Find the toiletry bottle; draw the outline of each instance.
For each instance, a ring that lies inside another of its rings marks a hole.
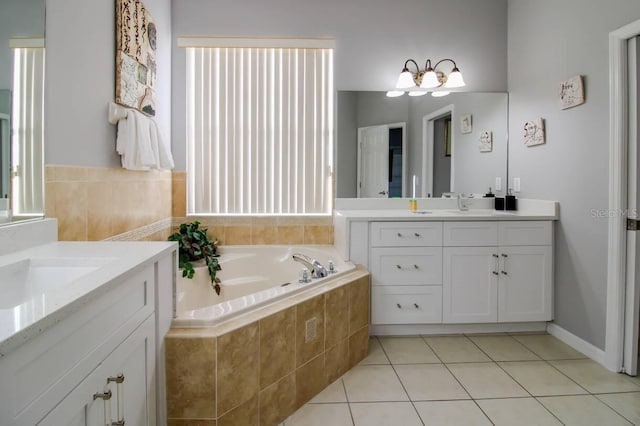
[[[504,210],[505,208],[505,198],[501,196],[500,197],[497,190],[495,195],[494,202],[494,206],[495,210]]]
[[[517,210],[517,200],[511,188],[509,188],[508,193],[505,198],[505,210],[513,211]]]
[[[493,198],[495,195],[492,193],[491,188],[490,186],[489,189],[488,193],[485,194],[483,198]]]

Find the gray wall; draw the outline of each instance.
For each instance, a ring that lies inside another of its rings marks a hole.
[[[116,126],[107,122],[107,106],[115,97],[115,5],[114,1],[47,0],[46,35],[45,111],[45,160],[47,164],[105,167],[120,167],[120,158],[115,151]],[[171,32],[170,0],[145,0],[145,4],[156,22],[158,31],[156,120],[164,137],[169,138],[171,134]]]
[[[521,177],[522,197],[558,200],[562,219],[556,224],[555,279],[555,321],[563,328],[602,349],[605,342],[607,250],[607,219],[592,218],[591,209],[606,209],[608,205],[608,118],[609,111],[608,33],[640,17],[640,3],[636,0],[611,0],[606,2],[577,0],[509,0],[508,62],[510,113],[509,177]],[[578,74],[585,75],[586,104],[567,110],[559,110],[556,88],[561,81]],[[540,118],[545,118],[547,144],[529,148],[522,144],[522,128],[525,121]]]
[[[398,0],[393,2],[382,0],[325,0],[275,0],[267,2],[260,0],[179,0],[172,3],[174,45],[172,74],[173,86],[173,146],[177,170],[184,170],[186,165],[185,130],[185,51],[176,47],[176,38],[180,36],[267,37],[330,37],[336,39],[335,70],[336,86],[337,90],[388,90],[394,85],[405,60],[412,57],[423,67],[428,55],[431,59],[454,58],[463,73],[469,90],[482,91],[506,91],[506,60],[507,0]]]

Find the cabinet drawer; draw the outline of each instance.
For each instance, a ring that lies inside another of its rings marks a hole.
[[[372,278],[372,285],[442,285],[442,247],[420,247],[418,248],[372,248],[370,269]]]
[[[499,241],[499,245],[506,246],[548,245],[552,244],[553,234],[551,221],[511,221],[507,222],[500,222],[498,231]]]
[[[442,245],[442,222],[372,222],[370,230],[371,242],[371,246],[376,247],[429,246],[438,246]]]
[[[498,224],[495,222],[484,221],[482,222],[444,222],[444,246],[496,246],[498,242]]]
[[[372,288],[372,324],[411,324],[442,323],[442,286],[381,286]]]

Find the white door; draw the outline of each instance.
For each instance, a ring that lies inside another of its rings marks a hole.
[[[500,275],[498,287],[498,322],[550,321],[552,313],[551,309],[552,301],[552,246],[516,246],[499,248],[500,262]]]
[[[389,126],[386,125],[358,128],[358,198],[388,198],[389,188],[388,189],[389,171]]]
[[[640,163],[639,134],[640,113],[638,105],[640,97],[640,79],[638,75],[640,68],[640,36],[629,40],[628,58],[629,66],[629,111],[628,176],[628,193],[627,200],[629,224],[628,228],[638,228],[640,216],[637,211],[640,206],[640,174],[637,167]],[[639,338],[640,284],[640,240],[636,230],[627,230],[627,259],[625,307],[625,322],[623,364],[625,372],[630,375],[637,375]]]
[[[497,322],[497,302],[498,268],[497,247],[444,247],[443,252],[443,323],[484,323]]]

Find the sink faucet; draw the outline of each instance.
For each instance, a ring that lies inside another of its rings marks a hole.
[[[303,264],[311,273],[312,277],[320,278],[328,276],[328,272],[326,268],[319,263],[318,261],[300,253],[294,253],[292,256],[293,260]]]
[[[468,198],[464,197],[464,194],[458,192],[457,197],[457,201],[458,209],[461,211],[465,211],[469,210],[469,208],[467,202],[468,202]]]

